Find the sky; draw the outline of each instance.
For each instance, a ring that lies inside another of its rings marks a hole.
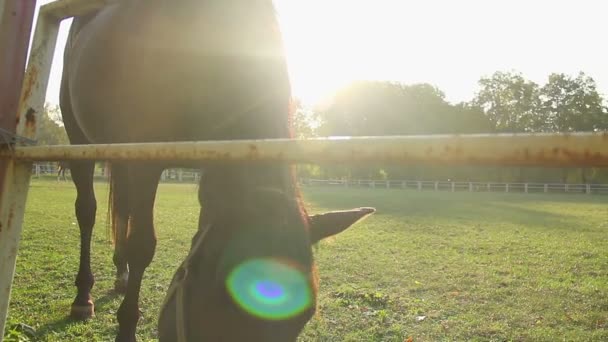
[[[483,76],[488,76],[497,71],[517,71],[538,84],[544,84],[551,73],[556,72],[575,75],[581,70],[595,79],[602,94],[608,94],[608,48],[605,43],[608,22],[605,18],[608,2],[601,0],[420,0],[275,0],[285,44],[294,95],[307,104],[312,105],[327,98],[336,89],[355,80],[389,80],[407,84],[424,82],[433,84],[444,92],[448,101],[455,103],[472,99],[478,89],[477,81]],[[62,25],[47,95],[47,102],[58,103],[58,91],[61,74],[61,60],[69,23],[65,21]],[[41,0],[42,5],[51,0]]]

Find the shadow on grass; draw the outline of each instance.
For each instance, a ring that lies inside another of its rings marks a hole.
[[[58,331],[66,331],[70,326],[82,324],[89,324],[89,320],[84,321],[75,319],[68,315],[67,315],[62,318],[47,323],[38,327],[36,334],[37,340],[43,338],[43,337]],[[110,307],[114,300],[123,296],[112,290],[106,292],[103,296],[95,300],[95,312],[110,312],[111,309],[115,313],[118,307]],[[96,332],[99,333],[111,335],[115,333],[116,326],[111,325],[101,328],[103,331]],[[68,308],[66,308],[67,313]]]
[[[386,190],[330,189],[306,188],[305,193],[305,199],[314,207],[323,210],[343,209],[364,206],[371,206],[376,208],[377,212],[374,216],[378,218],[383,217],[404,221],[410,220],[423,221],[429,220],[436,223],[441,220],[502,225],[506,223],[518,225],[532,225],[554,230],[570,229],[581,224],[580,218],[565,210],[561,212],[543,210],[544,205],[554,205],[568,207],[568,204],[595,203],[601,204],[608,201],[603,198],[575,195],[556,195],[481,193],[444,193]]]

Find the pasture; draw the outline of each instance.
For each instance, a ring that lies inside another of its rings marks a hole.
[[[308,325],[301,336],[300,341],[404,341],[411,337],[415,341],[462,340],[495,341],[513,340],[520,341],[608,341],[608,197],[581,195],[422,192],[380,189],[335,189],[304,188],[305,199],[311,212],[361,206],[375,206],[379,212],[345,232],[318,245],[315,250],[320,277],[319,313]],[[73,184],[46,180],[35,180],[30,190],[7,328],[23,322],[37,331],[32,341],[113,341],[117,325],[114,316],[122,298],[113,293],[114,269],[106,224],[107,184],[96,184],[98,202],[97,222],[93,243],[92,265],[97,279],[93,292],[96,302],[96,318],[88,322],[75,322],[68,319],[69,308],[75,294],[74,279],[77,268],[79,235],[73,211],[75,192]],[[158,245],[154,260],[146,272],[141,295],[142,319],[137,333],[140,341],[155,341],[157,315],[171,276],[188,251],[191,237],[194,233],[199,210],[195,185],[163,184],[160,188],[156,206]],[[28,338],[22,333],[9,330],[9,341]]]

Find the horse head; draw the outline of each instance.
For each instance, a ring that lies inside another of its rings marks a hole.
[[[316,310],[317,281],[311,246],[324,238],[341,232],[362,218],[374,212],[370,207],[309,216],[303,207],[287,166],[253,166],[239,168],[235,166],[206,171],[199,195],[204,211],[201,215],[199,230],[193,241],[189,255],[175,274],[162,309],[159,324],[159,341],[294,341]]]

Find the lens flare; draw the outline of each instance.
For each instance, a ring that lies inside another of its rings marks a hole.
[[[306,277],[299,270],[284,263],[270,259],[254,259],[241,264],[230,273],[226,281],[228,291],[234,300],[243,310],[257,317],[270,320],[280,320],[294,317],[310,307],[312,300],[311,289]]]

